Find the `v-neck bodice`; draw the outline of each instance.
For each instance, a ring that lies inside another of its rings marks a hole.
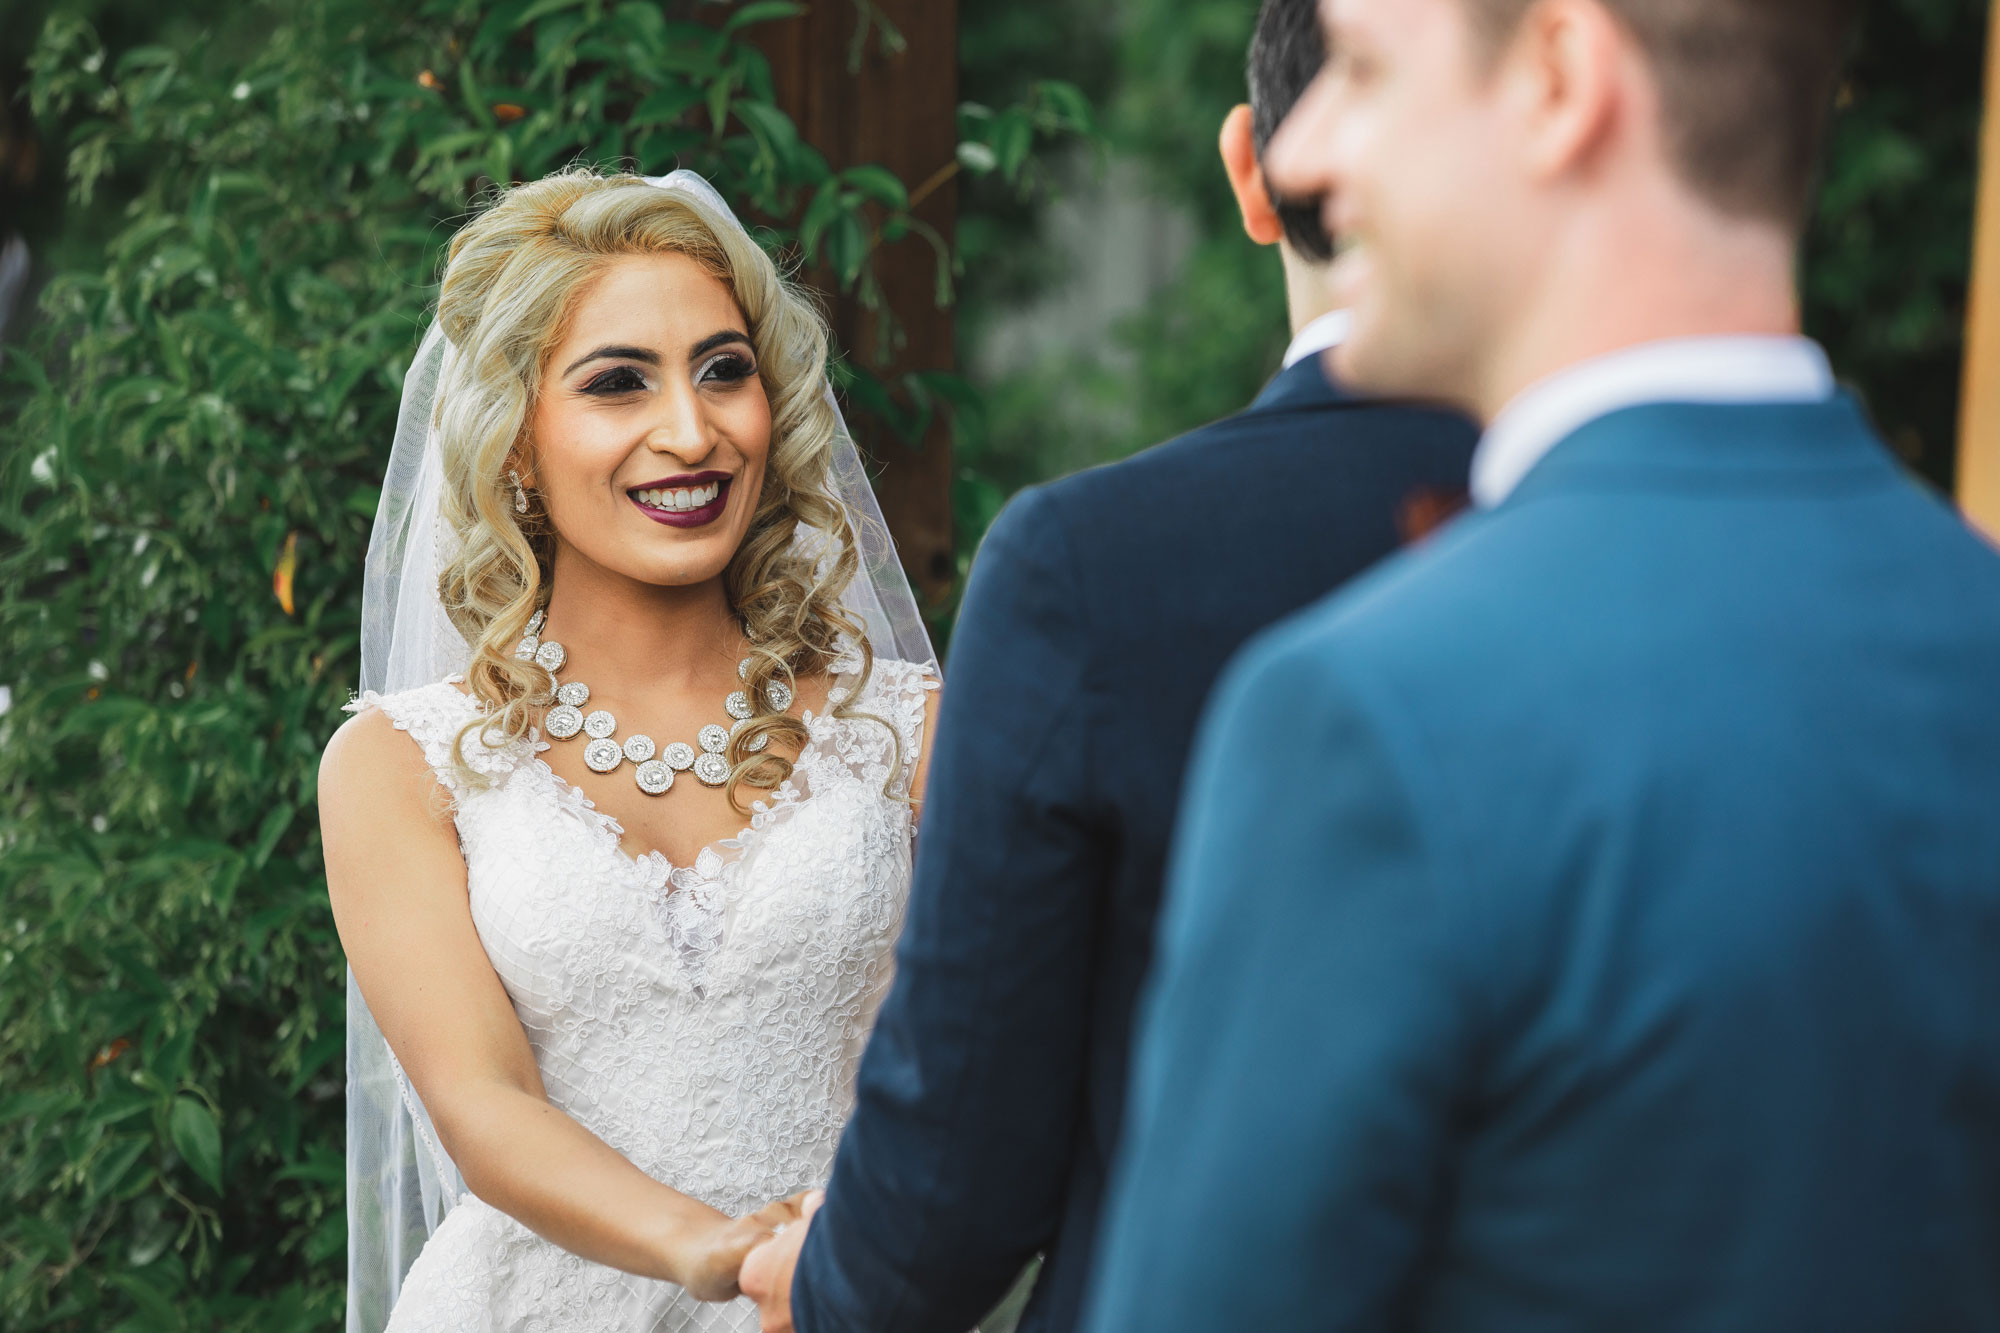
[[[417,742],[449,794],[467,870],[470,908],[482,943],[527,1033],[550,1100],[657,1179],[733,1214],[824,1182],[852,1100],[855,1069],[889,975],[909,881],[913,826],[905,790],[922,742],[926,693],[937,681],[916,664],[880,660],[854,699],[852,677],[838,678],[828,711],[807,718],[809,736],[788,782],[753,807],[747,828],[702,850],[692,866],[675,866],[657,850],[634,858],[621,847],[622,827],[541,760],[535,738],[493,746],[459,734],[481,707],[450,680],[389,696],[364,696]],[[674,1289],[584,1263],[573,1279],[622,1292],[616,1308],[666,1308]],[[600,1328],[679,1328],[663,1314],[659,1323],[615,1317]],[[481,782],[462,782],[450,762],[455,741]],[[535,1252],[560,1253],[521,1230],[515,1241]],[[507,1259],[517,1282],[524,1257]]]

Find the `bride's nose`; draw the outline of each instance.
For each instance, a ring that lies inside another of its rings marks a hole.
[[[658,410],[646,427],[645,446],[654,453],[672,456],[690,465],[698,463],[715,450],[719,437],[700,397],[692,384],[684,381],[672,385],[658,397]]]

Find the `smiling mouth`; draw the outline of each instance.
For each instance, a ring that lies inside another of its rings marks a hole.
[[[676,479],[672,482],[632,489],[627,495],[644,516],[666,525],[680,527],[702,526],[720,517],[725,508],[732,479],[725,475],[710,474],[700,477]]]

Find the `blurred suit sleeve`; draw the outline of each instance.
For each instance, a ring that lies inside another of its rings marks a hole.
[[[826,1198],[804,1245],[793,1288],[794,1319],[800,1333],[963,1333],[992,1306],[1056,1228],[1084,1084],[1091,970],[1099,910],[1102,838],[1087,816],[1090,717],[1085,694],[1083,611],[1064,535],[1043,495],[1030,491],[1008,506],[982,544],[954,635],[897,974],[860,1067],[856,1110],[844,1133]]]
[[[1420,825],[1413,746],[1391,744],[1380,709],[1363,707],[1296,633],[1282,632],[1233,667],[1209,707],[1183,807],[1156,970],[1138,1043],[1134,1088],[1085,1327],[1095,1333],[1211,1333],[1224,1329],[1386,1330],[1403,1326],[1400,1310],[1438,1212],[1466,1024],[1453,902]]]

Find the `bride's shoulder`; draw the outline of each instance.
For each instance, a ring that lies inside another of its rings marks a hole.
[[[430,684],[391,693],[361,692],[342,710],[351,715],[335,732],[323,752],[320,782],[369,781],[405,768],[421,775],[434,766],[430,761],[433,750],[445,745],[482,710],[457,676]]]
[[[934,663],[909,661],[892,657],[875,657],[869,666],[867,678],[850,700],[849,693],[856,683],[853,677],[860,671],[861,659],[857,655],[836,665],[833,703],[851,702],[865,711],[870,706],[900,706],[903,711],[923,712],[927,706],[934,707],[937,693],[941,690],[941,679]]]
[[[453,824],[459,796],[448,771],[437,763],[449,740],[451,696],[457,693],[453,686],[443,683],[388,695],[364,694],[347,707],[353,715],[336,730],[323,751],[318,773],[317,790],[322,837],[327,856],[328,883],[338,914],[342,903],[363,903],[367,886],[389,881],[407,884],[410,869],[431,855],[447,859],[458,851]]]
[[[445,726],[455,731],[484,710],[459,675],[454,675],[437,682],[390,693],[364,691],[357,694],[342,709],[352,717],[340,730],[358,727],[369,730],[399,730],[411,733],[422,741],[426,732]]]
[[[899,741],[906,778],[906,794],[920,801],[924,791],[943,684],[934,662],[915,662],[893,657],[876,657],[855,698],[828,696],[831,703],[850,702],[854,711],[892,725]],[[853,684],[851,676],[843,675],[836,689]]]

